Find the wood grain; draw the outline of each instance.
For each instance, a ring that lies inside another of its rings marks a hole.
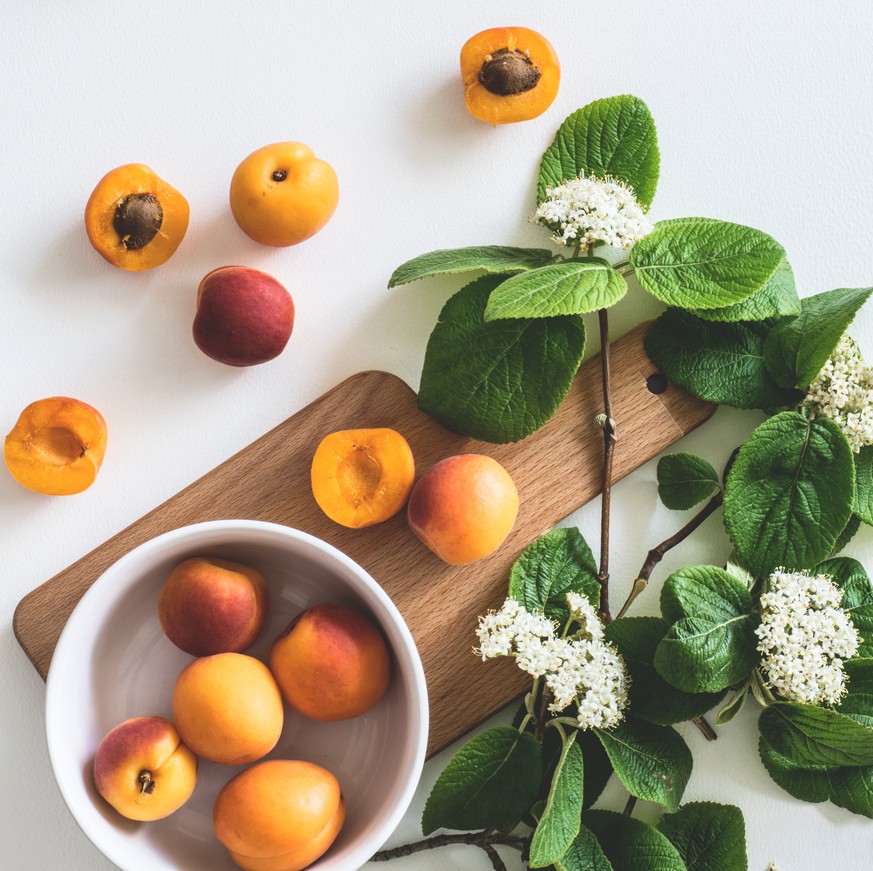
[[[503,602],[510,566],[526,545],[600,492],[602,434],[592,423],[602,407],[599,358],[583,365],[565,402],[548,425],[515,445],[490,445],[451,432],[417,409],[415,393],[394,375],[372,371],[354,375],[28,594],[17,606],[13,623],[17,639],[40,674],[45,678],[57,640],[71,611],[92,582],[121,555],[158,534],[189,523],[222,518],[250,518],[281,523],[307,531],[340,548],[370,572],[393,599],[406,620],[418,646],[428,682],[432,718],[429,747],[431,755],[522,693],[526,677],[508,661],[483,663],[471,654],[477,615]],[[437,559],[408,531],[403,513],[383,524],[363,530],[348,530],[329,521],[314,504],[309,483],[310,460],[321,437],[335,430],[363,427],[391,427],[403,433],[411,445],[419,474],[447,455],[468,452],[489,453],[506,467],[518,486],[522,504],[515,527],[503,546],[490,557],[468,566],[447,566]],[[613,413],[619,427],[613,470],[617,481],[704,422],[715,409],[671,385],[659,396],[647,390],[647,377],[656,371],[642,349],[646,325],[640,325],[612,346]]]

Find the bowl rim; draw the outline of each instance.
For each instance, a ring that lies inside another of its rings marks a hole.
[[[426,680],[419,652],[411,633],[400,611],[382,587],[363,567],[337,547],[303,530],[275,522],[241,518],[231,518],[191,523],[165,531],[133,547],[108,566],[95,580],[75,605],[58,638],[46,677],[45,736],[53,776],[66,805],[78,826],[99,851],[123,871],[127,871],[129,856],[112,844],[104,844],[93,816],[74,800],[73,788],[61,775],[59,724],[63,722],[59,687],[75,660],[77,631],[89,610],[91,601],[100,597],[112,586],[115,600],[136,583],[137,575],[131,574],[123,584],[115,577],[125,575],[129,565],[160,551],[169,541],[180,545],[190,539],[192,543],[205,533],[243,529],[293,540],[313,548],[337,562],[353,573],[391,620],[392,628],[400,636],[414,686],[415,708],[411,712],[414,755],[398,799],[391,811],[364,841],[350,848],[345,860],[362,865],[381,847],[398,825],[411,803],[422,773],[426,755],[429,727],[429,705]]]

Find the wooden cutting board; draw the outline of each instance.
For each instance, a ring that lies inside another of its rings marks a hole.
[[[601,486],[602,432],[592,424],[602,407],[599,357],[583,365],[565,402],[548,425],[515,445],[490,445],[453,433],[417,409],[415,393],[395,376],[375,370],[354,375],[28,594],[17,606],[13,623],[17,639],[44,679],[63,625],[85,591],[110,564],[139,544],[165,531],[195,522],[225,518],[249,518],[280,523],[312,533],[341,549],[369,571],[396,603],[417,642],[428,683],[431,712],[429,754],[433,754],[518,696],[525,689],[527,678],[508,660],[483,663],[472,654],[477,616],[503,603],[510,566],[526,545],[599,493]],[[490,454],[505,466],[518,486],[521,504],[516,526],[504,544],[490,557],[467,566],[447,566],[428,551],[408,529],[403,513],[380,525],[361,530],[344,529],[326,518],[313,500],[309,480],[310,460],[322,436],[339,429],[388,426],[401,432],[411,445],[419,475],[442,457],[469,452]],[[646,379],[657,371],[642,349],[646,325],[640,325],[612,346],[613,413],[619,433],[614,458],[615,479],[623,477],[699,426],[715,409],[671,385],[662,393],[651,392]]]

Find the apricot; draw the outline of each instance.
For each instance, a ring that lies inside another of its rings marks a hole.
[[[407,512],[409,526],[428,548],[448,564],[466,564],[487,556],[499,547],[512,529],[518,512],[519,500],[516,486],[507,471],[494,458],[477,454],[463,454],[445,458],[429,469],[416,484],[410,497]]]
[[[550,44],[541,34],[524,27],[499,27],[485,30],[470,38],[461,49],[460,58],[461,73],[465,91],[465,103],[468,110],[477,119],[494,124],[511,123],[531,119],[540,115],[551,105],[557,95],[560,79],[560,65],[554,50]]]
[[[255,569],[232,561],[215,557],[194,557],[186,560],[175,567],[163,585],[158,601],[158,618],[168,639],[185,652],[199,657],[226,652],[241,652],[253,644],[263,627],[269,608],[269,592],[263,576]]]
[[[111,730],[102,740],[95,755],[93,766],[93,778],[97,790],[114,809],[127,818],[140,821],[153,821],[169,816],[186,802],[195,788],[197,776],[197,758],[182,742],[172,723],[162,717],[144,716],[126,720]]]
[[[86,232],[93,247],[112,265],[128,271],[139,271],[156,267],[169,259],[179,246],[187,231],[189,219],[189,205],[181,193],[158,177],[150,168],[142,164],[126,164],[110,171],[98,183],[86,204],[85,215]]]
[[[4,447],[5,462],[14,479],[23,486],[36,492],[49,495],[71,495],[84,491],[94,482],[105,455],[107,440],[107,427],[103,415],[89,404],[70,397],[56,396],[34,401],[23,410],[11,432],[6,436]]]
[[[398,513],[406,502],[413,486],[415,469],[411,448],[404,437],[393,429],[377,428],[338,431],[326,436],[316,449],[311,466],[311,482],[314,498],[321,509],[333,521],[350,528],[360,528],[384,521]]]
[[[230,187],[230,204],[233,215],[241,229],[253,240],[262,244],[279,247],[295,245],[313,236],[329,221],[337,206],[339,194],[336,174],[330,164],[316,157],[310,147],[298,142],[281,142],[262,147],[244,159],[233,174]]]
[[[224,364],[241,367],[260,364],[275,358],[284,350],[293,330],[295,310],[291,295],[280,282],[271,276],[258,270],[240,266],[224,266],[211,271],[201,281],[198,288],[193,333],[195,343],[208,356]]]
[[[338,721],[359,716],[374,707],[386,693],[391,677],[391,659],[386,643],[380,632],[368,619],[344,606],[323,603],[305,611],[295,619],[273,645],[269,658],[270,668],[286,701],[301,714],[319,721]]]
[[[214,831],[236,864],[247,871],[299,871],[312,863],[327,851],[342,827],[345,817],[345,803],[337,778],[324,768],[309,762],[292,760],[270,760],[251,766],[230,780],[217,796],[213,809]]]
[[[229,652],[196,659],[181,672],[175,685],[173,696],[173,718],[180,736],[186,745],[198,755],[220,764],[240,764],[257,760],[274,748],[281,734],[284,717],[282,698],[278,686],[267,666],[251,656]]]

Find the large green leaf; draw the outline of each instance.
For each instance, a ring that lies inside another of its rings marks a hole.
[[[854,501],[854,513],[867,524],[873,525],[873,446],[864,446],[855,454],[856,482]]]
[[[584,801],[583,806],[587,808],[593,805],[602,793],[613,772],[612,764],[603,746],[595,733],[590,730],[584,730],[577,736],[577,742],[582,750],[584,759]]]
[[[542,536],[526,547],[512,567],[509,582],[509,595],[531,612],[538,611],[563,624],[570,617],[566,598],[567,592],[575,592],[586,596],[595,608],[599,605],[600,587],[597,577],[597,567],[587,542],[576,527],[555,529]]]
[[[610,811],[599,810],[586,812],[582,823],[596,835],[602,849],[615,871],[687,871],[680,854],[669,840],[655,828],[632,817]]]
[[[775,752],[803,767],[852,767],[873,765],[873,728],[868,727],[845,715],[829,709],[791,702],[777,702],[764,709],[759,719],[760,734]]]
[[[404,263],[395,270],[389,281],[389,288],[434,275],[455,274],[479,270],[494,274],[508,274],[538,268],[548,263],[554,256],[553,252],[545,249],[498,246],[475,246],[455,249],[445,249],[428,252]]]
[[[744,584],[722,569],[710,566],[701,565],[686,567],[672,574],[665,582],[661,591],[661,609],[666,621],[672,624],[655,651],[654,666],[665,681],[688,693],[718,692],[746,678],[757,663],[755,628],[758,620],[752,613],[752,597]]]
[[[747,871],[748,865],[746,850],[745,825],[742,812],[738,807],[707,802],[696,802],[684,805],[675,813],[667,815],[658,823],[657,829],[667,837],[681,855],[689,871]]]
[[[792,269],[787,259],[783,259],[779,266],[762,289],[746,300],[727,307],[691,311],[696,316],[706,320],[726,322],[742,322],[759,321],[796,315],[801,312],[801,301],[797,293]]]
[[[803,397],[800,393],[778,387],[768,373],[764,360],[764,337],[761,331],[748,324],[735,323],[709,323],[678,309],[668,309],[655,322],[645,337],[645,348],[650,358],[673,382],[699,397],[712,402],[740,408],[757,408],[768,409],[797,402]]]
[[[817,572],[830,575],[843,592],[842,609],[848,612],[863,640],[858,649],[855,657],[873,657],[873,584],[861,563],[854,559],[846,557],[838,557],[821,563],[816,569]]]
[[[687,309],[720,309],[749,299],[767,286],[786,255],[782,246],[767,234],[747,226],[705,218],[683,218],[659,222],[653,231],[631,249],[630,262],[639,283],[657,298],[669,305]]]
[[[557,860],[554,864],[556,871],[614,871],[613,867],[603,852],[593,832],[585,826],[580,826],[580,831],[568,850],[561,859]]]
[[[423,833],[427,835],[439,828],[463,830],[476,830],[485,828],[510,829],[519,821],[535,799],[541,772],[540,747],[534,736],[528,732],[521,733],[510,727],[495,727],[476,736],[463,746],[439,776],[426,802],[422,822]]]
[[[765,357],[770,374],[783,387],[798,387],[805,390],[816,377],[833,351],[857,312],[871,294],[873,288],[833,290],[802,299],[802,312],[798,317],[783,320],[771,330],[765,345]]]
[[[660,726],[629,718],[612,730],[595,730],[609,757],[617,776],[630,794],[642,799],[656,802],[670,810],[675,810],[679,805],[692,769],[693,761],[690,751],[681,736],[672,727]]]
[[[503,279],[495,276],[483,276],[454,295],[445,305],[427,346],[418,399],[419,407],[449,428],[478,439],[493,442],[510,442],[520,440],[546,423],[566,396],[584,353],[585,329],[581,318],[574,316],[528,320],[508,320],[486,323],[483,316],[488,297]]]
[[[529,850],[529,864],[531,868],[542,868],[557,862],[567,852],[579,833],[583,800],[583,754],[573,735],[566,740],[552,780],[552,784],[544,810],[532,837]]]
[[[599,178],[612,177],[633,188],[636,198],[646,207],[650,206],[657,186],[660,160],[655,126],[648,108],[642,100],[629,94],[594,101],[570,115],[560,126],[554,140],[545,153],[540,166],[537,194],[538,203],[545,199],[547,190],[582,174]]]
[[[500,284],[490,296],[484,317],[488,321],[506,318],[537,318],[588,313],[612,306],[624,296],[627,290],[627,282],[608,262],[599,258],[586,258],[566,260],[513,276]]]
[[[694,454],[683,452],[663,456],[659,461],[657,467],[658,493],[665,506],[672,510],[685,510],[695,506],[712,495],[719,487],[719,475],[708,461]]]
[[[658,673],[654,665],[655,652],[670,626],[660,617],[626,617],[611,622],[606,628],[606,636],[617,648],[624,659],[631,677],[629,693],[629,703],[635,717],[659,725],[669,725],[694,719],[712,709],[725,693],[686,693],[669,684]]]
[[[851,449],[845,436],[836,423],[825,418],[808,419],[798,412],[781,412],[759,426],[741,448],[728,476],[724,504],[725,525],[738,552],[756,574],[764,578],[779,566],[797,569],[813,567],[829,555],[851,516],[854,493],[854,463]]]

